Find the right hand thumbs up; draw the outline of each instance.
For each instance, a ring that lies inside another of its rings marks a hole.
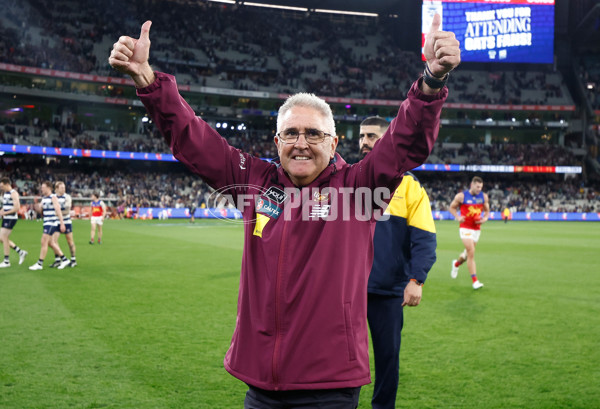
[[[108,60],[110,65],[118,71],[130,75],[138,88],[144,87],[154,82],[154,74],[148,62],[149,58],[150,43],[149,33],[152,22],[148,20],[142,25],[139,40],[128,36],[121,36],[114,45]]]

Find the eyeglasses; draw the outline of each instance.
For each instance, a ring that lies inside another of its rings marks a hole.
[[[325,137],[332,137],[333,135],[329,134],[317,129],[306,129],[305,132],[300,132],[296,129],[290,128],[276,134],[276,135],[280,140],[286,144],[291,144],[296,143],[302,133],[303,134],[307,143],[312,144],[318,144],[324,141]]]

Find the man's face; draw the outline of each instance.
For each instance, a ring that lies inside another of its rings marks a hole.
[[[329,162],[334,156],[338,140],[337,136],[326,136],[323,142],[315,144],[306,143],[304,132],[308,129],[315,129],[328,133],[325,117],[318,111],[309,107],[297,106],[292,108],[284,114],[279,132],[294,129],[301,133],[296,143],[285,143],[276,136],[275,141],[283,169],[287,172],[292,182],[297,186],[306,186],[316,179],[321,172],[328,166]]]
[[[470,189],[470,193],[475,196],[479,194],[482,191],[483,183],[479,182],[471,182]]]
[[[11,190],[11,185],[9,184],[0,183],[0,189],[5,192],[7,192]]]
[[[52,188],[44,183],[41,186],[41,191],[44,196],[47,196],[51,194],[52,192]]]
[[[56,187],[56,193],[58,196],[62,196],[65,193],[66,189],[64,183],[58,183]]]
[[[383,135],[385,131],[378,125],[364,125],[360,127],[359,142],[359,152],[361,159],[365,157],[373,148],[376,141],[380,139]]]

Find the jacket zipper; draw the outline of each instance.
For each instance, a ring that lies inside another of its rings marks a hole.
[[[284,219],[283,224],[282,237],[280,245],[278,266],[276,278],[275,309],[275,341],[273,353],[272,367],[273,383],[274,381],[275,390],[279,390],[278,361],[281,338],[281,300],[280,302],[283,268],[283,258],[285,245],[286,233],[288,222],[287,224]]]

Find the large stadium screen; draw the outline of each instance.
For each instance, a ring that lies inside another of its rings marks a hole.
[[[553,63],[554,33],[554,0],[424,0],[422,7],[422,47],[434,15],[438,13],[442,18],[442,30],[454,32],[461,45],[461,60],[467,62],[547,63]]]

